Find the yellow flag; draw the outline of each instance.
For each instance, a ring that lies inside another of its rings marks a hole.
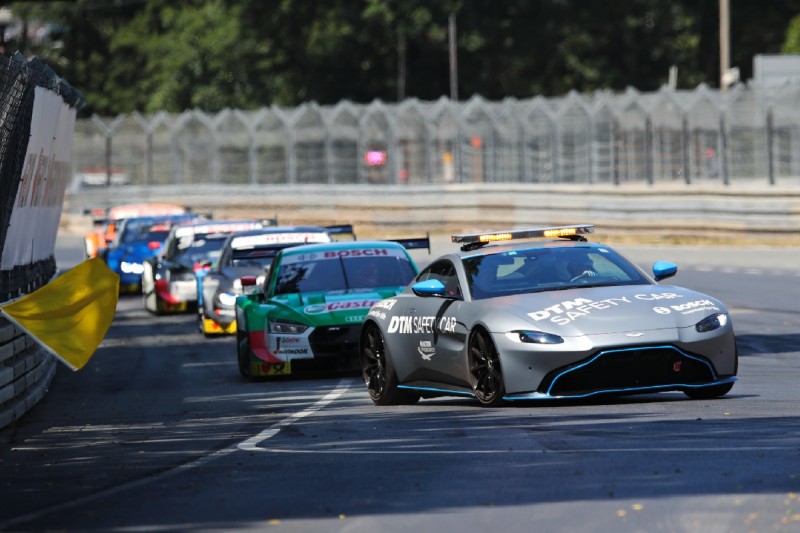
[[[109,269],[101,258],[94,257],[78,265],[34,292],[0,307],[0,312],[26,331],[51,353],[74,370],[82,368],[92,356],[107,332],[114,317],[119,293],[119,276]]]

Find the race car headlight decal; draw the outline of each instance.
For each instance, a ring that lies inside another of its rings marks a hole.
[[[728,315],[724,313],[716,313],[705,318],[695,325],[696,330],[701,333],[712,331],[725,326],[728,322]]]
[[[308,327],[307,325],[291,321],[279,320],[270,320],[268,323],[269,331],[270,333],[285,334],[302,334]]]
[[[226,306],[231,306],[235,305],[236,300],[237,296],[236,294],[224,293],[218,293],[218,299],[220,304]]]
[[[144,270],[143,265],[139,263],[135,263],[124,261],[120,263],[120,269],[123,273],[142,274]]]
[[[507,335],[512,341],[525,343],[540,344],[559,344],[564,342],[563,338],[557,335],[533,330],[521,330],[507,333]]]

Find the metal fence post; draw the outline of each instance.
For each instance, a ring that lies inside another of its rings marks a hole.
[[[654,185],[654,172],[653,149],[653,125],[651,116],[647,115],[645,122],[645,167],[646,181],[648,185]]]
[[[684,113],[682,117],[682,152],[684,181],[686,185],[691,184],[691,177],[690,156],[689,152],[690,148],[690,139],[688,121],[688,116]]]
[[[720,143],[719,151],[720,155],[720,168],[722,176],[723,184],[727,186],[730,184],[730,181],[728,165],[728,141],[725,116],[721,112],[719,121]]]
[[[106,186],[111,186],[113,153],[112,146],[113,135],[125,118],[124,115],[119,115],[107,126],[98,115],[92,115],[91,120],[96,125],[104,132],[105,140],[105,149],[104,156],[106,175]]]
[[[774,122],[773,109],[770,105],[768,109],[766,119],[767,152],[768,172],[769,185],[775,185],[776,181],[774,162]]]

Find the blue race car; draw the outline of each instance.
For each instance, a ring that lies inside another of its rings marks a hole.
[[[120,293],[140,293],[144,268],[143,264],[146,259],[158,253],[174,224],[196,220],[200,218],[197,214],[184,214],[156,217],[137,217],[123,220],[115,241],[107,248],[103,255],[105,261],[109,268],[120,276]]]

